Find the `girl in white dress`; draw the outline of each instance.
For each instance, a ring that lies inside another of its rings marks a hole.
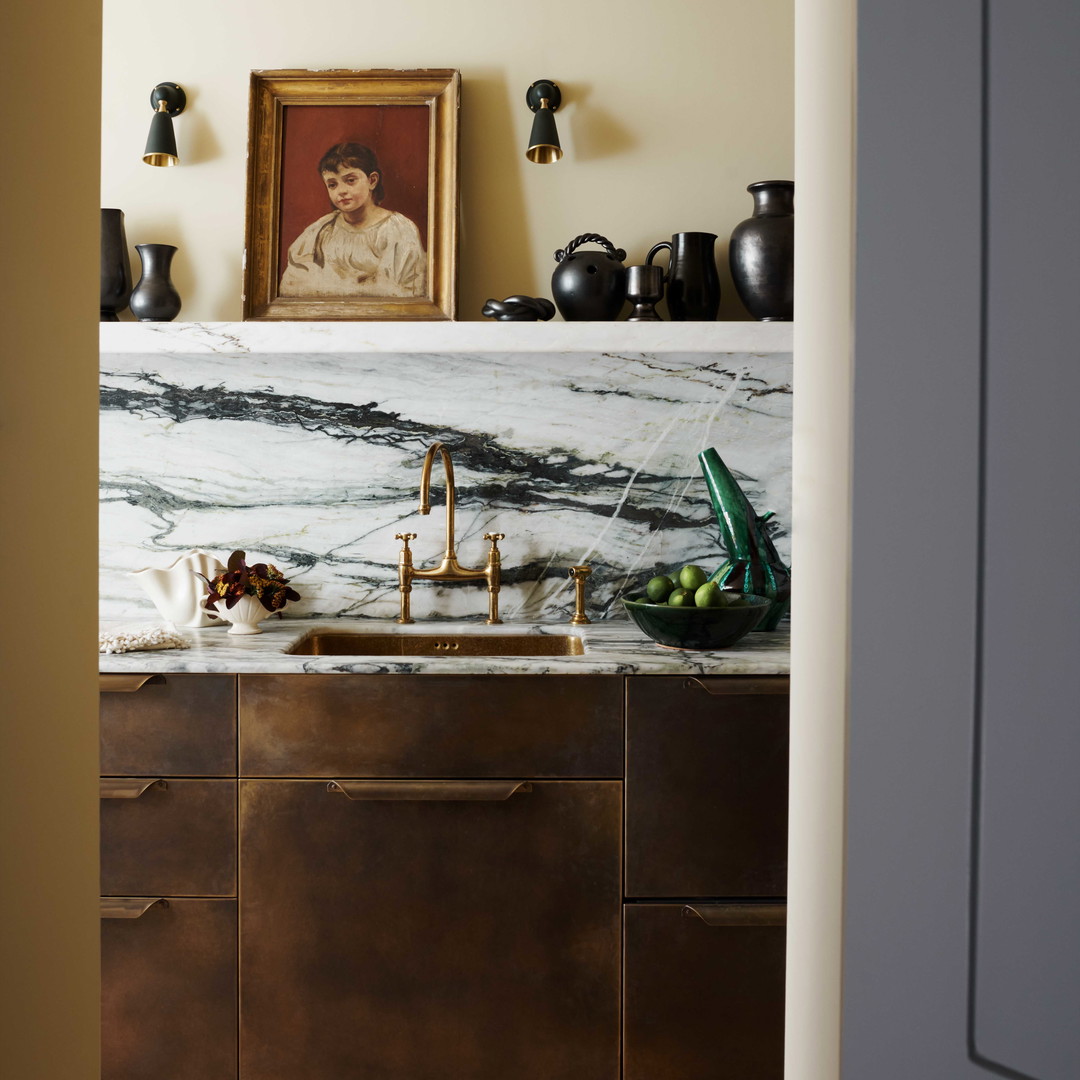
[[[280,296],[336,296],[409,297],[426,295],[426,258],[418,228],[407,216],[382,208],[383,188],[381,172],[375,151],[359,143],[343,143],[330,147],[317,166],[335,210],[311,223],[290,246],[280,288]]]

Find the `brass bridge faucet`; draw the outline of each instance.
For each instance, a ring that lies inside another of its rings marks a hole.
[[[487,624],[499,624],[498,600],[501,578],[501,565],[498,541],[504,539],[503,533],[484,533],[484,539],[490,542],[486,567],[478,570],[460,566],[455,551],[455,489],[453,467],[450,453],[442,442],[437,441],[429,447],[424,460],[421,477],[419,514],[426,515],[430,513],[430,490],[432,466],[437,453],[441,455],[446,479],[446,535],[445,550],[438,566],[430,569],[416,569],[413,565],[409,541],[416,538],[416,533],[395,533],[395,538],[404,541],[398,560],[400,607],[398,623],[412,623],[410,604],[411,583],[414,579],[450,581],[485,580],[488,588],[488,611]]]

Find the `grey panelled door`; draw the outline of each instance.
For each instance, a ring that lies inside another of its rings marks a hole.
[[[1074,0],[1010,3],[994,0],[989,4],[985,384],[986,391],[979,686],[976,713],[979,781],[976,815],[972,1039],[975,1059],[1042,1080],[1076,1080],[1080,1073],[1080,566],[1073,549],[1080,538],[1080,373],[1076,315],[1080,292],[1080,204],[1071,191],[1058,208],[1055,178],[1080,177],[1080,5]],[[1016,586],[1037,600],[1037,610],[1018,610]]]
[[[1074,311],[1080,301],[1080,212],[1073,188],[1080,173],[1080,7],[1075,0],[860,0],[853,605],[842,1071],[845,1080],[965,1080],[997,1076],[1036,1080],[1075,1080],[1080,1071],[1080,579],[1072,548],[1080,532],[1080,371]]]

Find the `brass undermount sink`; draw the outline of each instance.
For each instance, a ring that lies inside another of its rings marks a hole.
[[[317,656],[480,656],[519,657],[584,655],[582,638],[572,635],[512,634],[425,634],[342,632],[313,632],[287,650],[290,654]]]

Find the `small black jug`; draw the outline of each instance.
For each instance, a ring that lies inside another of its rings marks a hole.
[[[566,321],[612,321],[618,317],[626,297],[625,250],[615,248],[610,241],[598,234],[581,234],[573,239],[566,247],[555,252],[555,259],[559,264],[552,276],[552,295],[559,310]],[[577,252],[577,248],[586,243],[598,243],[606,250]]]
[[[702,232],[675,233],[670,242],[666,241],[654,245],[646,257],[646,264],[651,265],[655,255],[664,248],[668,249],[670,257],[666,278],[668,310],[672,321],[715,321],[719,310],[720,286],[714,251],[716,235]]]

